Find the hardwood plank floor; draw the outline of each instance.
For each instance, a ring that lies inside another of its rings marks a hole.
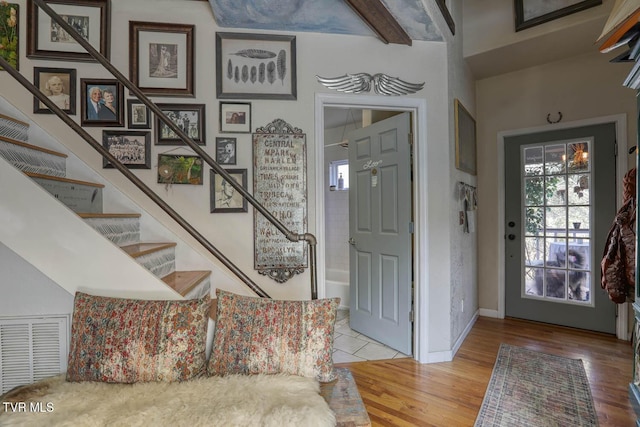
[[[452,361],[433,364],[420,364],[409,358],[335,364],[351,370],[372,422],[373,426],[472,426],[480,408],[492,371],[500,344],[507,343],[547,353],[583,360],[601,427],[608,426],[635,426],[635,416],[628,397],[628,386],[632,376],[632,347],[629,342],[618,340],[613,336],[515,319],[495,319],[480,317]]]

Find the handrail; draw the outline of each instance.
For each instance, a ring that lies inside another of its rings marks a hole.
[[[231,186],[259,212],[291,241],[296,242],[303,240],[309,245],[309,250],[311,281],[311,299],[317,299],[316,249],[317,241],[312,233],[297,234],[289,230],[275,217],[223,168],[175,124],[167,118],[160,108],[155,104],[135,85],[123,75],[100,53],[42,0],[33,0],[36,5],[46,13],[70,35],[94,58],[99,62],[119,81],[133,93],[191,148],[217,173],[221,175]],[[260,297],[271,298],[265,292],[193,227],[168,205],[105,148],[42,93],[7,62],[4,58],[0,57],[0,65],[12,76],[59,117],[81,137],[103,156],[145,194],[160,207],[173,219]]]

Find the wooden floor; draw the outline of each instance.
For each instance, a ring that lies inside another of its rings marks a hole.
[[[628,385],[632,377],[632,348],[629,342],[618,340],[613,336],[513,319],[502,320],[480,317],[451,363],[419,364],[410,358],[337,364],[351,370],[374,426],[472,426],[479,410],[490,378],[500,344],[505,343],[524,347],[534,350],[582,360],[589,379],[600,426],[635,426],[635,418],[628,396]]]

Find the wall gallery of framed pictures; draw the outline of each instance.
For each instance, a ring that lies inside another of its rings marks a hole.
[[[33,2],[27,2],[26,56],[34,61],[47,60],[46,66],[33,66],[33,83],[53,104],[34,97],[33,112],[37,114],[65,113],[75,117],[82,127],[102,129],[101,144],[113,157],[103,159],[103,168],[114,168],[112,161],[120,162],[129,169],[153,169],[159,185],[176,184],[209,185],[211,213],[248,212],[247,202],[235,191],[232,205],[223,201],[223,187],[228,186],[229,177],[244,189],[251,178],[253,121],[251,100],[297,100],[296,37],[288,35],[216,32],[210,46],[215,47],[215,73],[207,77],[215,87],[216,103],[201,101],[212,97],[212,93],[198,93],[196,89],[195,53],[196,49],[195,25],[182,23],[129,21],[129,49],[127,53],[111,49],[111,2],[104,0],[81,1],[73,0],[43,0],[64,21],[64,25],[44,12]],[[127,88],[96,65],[94,74],[86,73],[87,67],[70,67],[73,62],[98,62],[80,45],[79,38],[83,39],[107,59],[117,53],[119,61],[128,56],[128,79],[139,88],[140,93]],[[142,93],[163,112],[161,116],[135,94]],[[214,161],[224,168],[223,173],[216,173],[204,163]],[[183,141],[185,137],[197,145],[198,151]],[[11,10],[9,6],[7,18],[11,19]],[[168,102],[167,98],[175,98],[177,102]],[[203,176],[205,169],[210,173],[209,177]]]

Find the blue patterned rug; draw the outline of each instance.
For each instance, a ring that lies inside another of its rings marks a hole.
[[[506,427],[563,426],[598,426],[598,420],[587,378],[582,361],[538,352],[519,347],[501,344],[491,378],[479,413],[474,427],[487,427],[502,426]]]

